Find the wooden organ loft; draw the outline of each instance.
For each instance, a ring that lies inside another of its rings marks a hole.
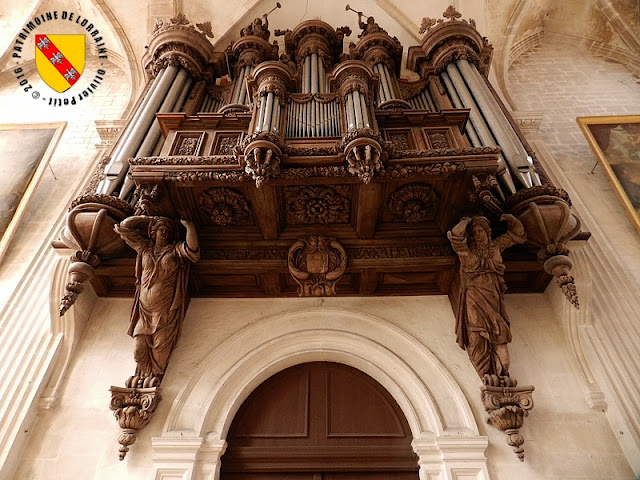
[[[542,292],[554,275],[570,287],[567,262],[544,269],[542,260],[566,257],[565,241],[579,235],[579,222],[570,212],[567,194],[553,186],[488,82],[492,46],[476,31],[474,20],[464,21],[451,6],[441,20],[424,19],[422,44],[408,49],[406,68],[416,80],[400,78],[403,47],[370,17],[347,48],[343,48],[349,27],[335,28],[320,20],[305,21],[291,30],[273,32],[284,37],[284,52],[272,40],[265,17],[242,29],[241,36],[222,54],[215,53],[205,31],[198,31],[183,15],[157,24],[144,59],[149,83],[116,146],[104,162],[86,194],[73,202],[66,228],[55,247],[77,250],[69,270],[75,282],[65,298],[72,303],[87,278],[99,296],[132,296],[134,292],[134,254],[113,231],[113,225],[133,213],[191,219],[196,225],[202,258],[191,270],[190,295],[198,297],[269,297],[305,295],[410,295],[451,294],[456,288],[458,261],[445,235],[462,217],[482,213],[492,221],[495,234],[501,230],[500,214],[508,212],[520,218],[528,232],[528,243],[505,251],[506,281],[510,292]],[[323,286],[305,284],[305,275],[329,277]]]

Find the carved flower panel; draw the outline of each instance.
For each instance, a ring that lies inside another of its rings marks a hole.
[[[177,132],[170,150],[169,156],[196,156],[200,154],[200,150],[205,138],[205,132]]]
[[[214,155],[234,155],[235,151],[235,147],[239,144],[240,133],[236,133],[232,134],[220,134],[216,135],[216,137],[213,148],[211,154]]]
[[[222,226],[239,225],[247,225],[252,223],[248,201],[243,194],[235,190],[226,188],[210,188],[202,193],[199,200],[199,203],[202,214],[210,220],[214,224]]]
[[[431,185],[422,183],[404,185],[396,190],[390,195],[388,202],[388,211],[392,221],[396,222],[413,223],[419,223],[428,221],[432,219],[437,209],[438,203],[438,197],[435,190]]]
[[[433,149],[445,149],[452,148],[453,145],[446,130],[435,130],[425,129],[425,133],[427,138],[428,148]]]
[[[386,140],[392,144],[396,152],[399,151],[411,150],[416,148],[416,146],[411,130],[407,129],[395,129],[391,130],[386,128],[385,133]]]
[[[336,185],[332,186],[288,186],[285,191],[287,223],[292,225],[301,224],[347,224],[350,220],[350,202],[348,185]]]

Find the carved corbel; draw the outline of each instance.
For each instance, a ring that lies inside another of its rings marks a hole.
[[[288,267],[291,274],[298,285],[298,296],[314,296],[318,297],[335,295],[337,283],[345,272],[347,261],[347,255],[342,245],[332,238],[321,236],[311,236],[305,239],[299,240],[292,245],[288,253]]]
[[[161,391],[158,378],[153,377],[129,377],[125,388],[113,386],[110,388],[111,396],[110,408],[114,413],[122,432],[118,439],[120,444],[119,457],[121,461],[125,458],[130,446],[136,442],[136,432],[146,426],[150,421],[161,399]]]
[[[382,148],[376,140],[366,137],[359,137],[349,142],[344,149],[345,156],[348,163],[347,169],[351,174],[359,177],[365,184],[369,184],[375,173],[384,170],[381,158]]]
[[[511,446],[521,462],[524,461],[524,450],[522,446],[524,439],[518,430],[523,426],[524,419],[533,407],[532,393],[535,387],[529,386],[517,387],[517,381],[511,377],[498,377],[494,375],[486,375],[481,390],[483,404],[489,416],[487,423],[505,432],[507,436],[507,444]]]
[[[521,191],[509,198],[508,203],[511,211],[523,224],[527,233],[527,239],[529,243],[539,248],[538,259],[544,263],[544,268],[547,273],[556,277],[558,284],[569,302],[579,309],[579,302],[574,279],[569,273],[573,263],[568,256],[570,252],[566,244],[580,232],[580,220],[570,212],[570,201],[568,195],[564,191],[548,185],[534,187]]]
[[[246,149],[244,156],[244,169],[246,173],[250,174],[256,183],[256,187],[260,188],[266,179],[278,175],[280,170],[280,158],[282,154],[278,146],[268,141],[259,141],[251,143]]]

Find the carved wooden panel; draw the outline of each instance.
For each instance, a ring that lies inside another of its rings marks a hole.
[[[411,447],[412,440],[408,424],[395,400],[379,383],[356,369],[341,364],[318,362],[294,366],[275,375],[254,390],[238,411],[227,436],[228,447],[222,459],[221,479],[257,480],[262,479],[345,479],[383,478],[393,480],[418,479],[417,459]]]
[[[350,222],[350,190],[348,185],[317,186],[309,185],[296,185],[285,188],[286,219],[288,224],[292,225],[307,224],[346,224]]]
[[[236,146],[239,145],[243,132],[216,132],[211,150],[210,155],[222,155],[227,156],[234,155]]]
[[[170,150],[169,156],[195,156],[200,155],[200,151],[204,141],[206,133],[204,132],[177,132]]]
[[[428,148],[433,149],[440,149],[453,148],[455,145],[455,140],[451,138],[451,134],[450,130],[446,129],[439,129],[425,128],[424,131],[427,141]]]
[[[417,148],[416,142],[411,129],[385,129],[384,131],[386,140],[391,143],[396,151],[408,150],[412,150]]]

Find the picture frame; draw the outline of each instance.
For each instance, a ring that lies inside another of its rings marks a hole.
[[[3,153],[0,163],[0,176],[3,180],[0,184],[0,262],[4,256],[11,240],[15,234],[29,202],[46,169],[67,124],[66,122],[51,122],[49,123],[14,124],[0,124],[0,149]]]
[[[628,115],[624,116],[599,116],[577,117],[577,122],[618,197],[639,235],[640,235],[640,115]]]

